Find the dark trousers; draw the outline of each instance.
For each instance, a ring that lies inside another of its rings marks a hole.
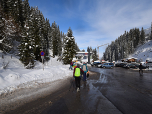
[[[83,77],[83,81],[86,81],[86,72],[84,72]]]
[[[75,80],[76,88],[79,88],[80,90],[80,83],[81,77],[75,77]]]
[[[139,69],[139,73],[142,73],[143,75],[143,70],[141,69]]]

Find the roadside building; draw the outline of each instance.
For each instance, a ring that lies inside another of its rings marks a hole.
[[[76,55],[74,55],[74,59],[75,57],[77,60],[81,60],[79,61],[86,59],[84,60],[88,60],[88,52],[76,52]],[[90,61],[92,58],[92,52],[90,52]]]
[[[137,62],[137,59],[139,58],[132,57],[130,58],[125,59],[127,60],[123,60],[128,63]]]

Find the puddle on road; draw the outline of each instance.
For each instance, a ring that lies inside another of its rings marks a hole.
[[[76,97],[76,101],[75,101],[78,105],[79,108],[77,109],[80,109],[75,112],[77,113],[92,113],[90,112],[95,113],[111,113],[112,110],[116,112],[116,113],[113,114],[120,114],[120,113],[112,103],[104,96],[102,94],[99,90],[99,88],[94,86],[94,83],[107,83],[107,77],[105,75],[101,74],[100,75],[99,79],[95,80],[93,79],[89,79],[85,82],[82,82],[81,89],[82,90],[78,93],[75,94],[77,94]]]
[[[100,76],[96,83],[107,83],[107,76],[103,75],[105,74],[100,74]]]

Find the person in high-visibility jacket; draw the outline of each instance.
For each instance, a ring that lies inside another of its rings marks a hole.
[[[74,79],[75,77],[75,82],[77,91],[80,91],[80,84],[81,76],[81,72],[84,73],[84,72],[79,66],[78,64],[74,69],[73,74]]]

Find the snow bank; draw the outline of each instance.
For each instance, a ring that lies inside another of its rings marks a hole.
[[[43,64],[40,62],[36,62],[36,65],[34,69],[25,69],[23,64],[19,61],[17,57],[13,56],[11,60],[11,55],[4,55],[3,54],[4,58],[2,58],[2,52],[0,52],[0,94],[9,92],[14,91],[17,89],[24,88],[28,88],[32,86],[36,86],[37,84],[51,82],[61,79],[63,79],[69,77],[73,77],[72,72],[73,71],[69,70],[69,65],[62,65],[62,63],[57,61],[57,57],[55,58],[51,58],[51,60],[50,61],[45,63],[44,66],[44,71],[43,68]],[[3,69],[3,63],[8,63],[9,61],[8,67],[5,69]]]

